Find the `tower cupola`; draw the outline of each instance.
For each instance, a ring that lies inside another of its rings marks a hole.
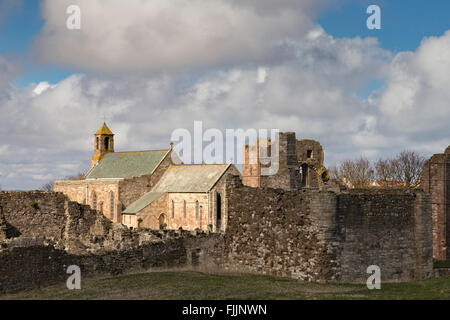
[[[98,164],[98,163],[105,154],[109,153],[114,152],[114,135],[104,122],[102,126],[95,134],[94,143],[94,154],[92,158],[91,168]]]

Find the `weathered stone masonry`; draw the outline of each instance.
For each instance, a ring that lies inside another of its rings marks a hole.
[[[28,192],[0,192],[0,293],[29,289],[65,281],[67,277],[66,270],[69,265],[79,265],[83,276],[139,271],[155,268],[164,268],[188,266],[193,267],[200,266],[204,269],[214,268],[215,264],[211,259],[213,249],[220,236],[182,231],[158,231],[146,230],[132,231],[120,224],[115,224],[88,206],[69,201],[62,193]]]
[[[227,220],[225,234],[210,234],[182,231],[130,230],[123,225],[112,222],[88,206],[69,201],[62,193],[28,192],[0,192],[0,293],[28,289],[67,280],[66,267],[72,264],[80,265],[84,276],[148,270],[152,268],[193,267],[214,271],[226,270],[281,275],[309,281],[367,281],[366,269],[370,265],[379,265],[383,281],[424,279],[432,276],[432,241],[430,196],[419,190],[393,189],[389,190],[375,189],[354,190],[341,193],[308,189],[297,191],[286,191],[281,189],[253,188],[243,186],[238,177],[229,176],[224,186],[226,192]]]
[[[371,265],[378,265],[382,271],[382,279],[386,281],[399,280],[424,279],[432,276],[431,209],[429,196],[420,191],[404,190],[356,190],[340,194],[328,191],[310,190],[291,192],[280,190],[241,187],[230,189],[228,203],[229,207],[228,227],[222,249],[224,253],[226,268],[232,270],[242,270],[287,276],[307,280],[365,281],[367,277],[366,268]]]
[[[443,154],[434,154],[425,164],[422,171],[421,182],[421,186],[423,190],[431,195],[432,207],[432,217],[434,250],[433,254],[435,259],[439,261],[450,259],[450,147],[448,147]]]

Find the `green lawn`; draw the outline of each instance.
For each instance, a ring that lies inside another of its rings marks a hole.
[[[299,282],[292,279],[258,275],[216,274],[211,274],[189,271],[175,271],[171,272],[154,272],[95,279],[85,279],[82,283],[82,290],[68,290],[64,284],[52,286],[36,290],[0,296],[0,299],[155,299],[181,300],[186,299],[198,300],[209,299],[238,299],[243,300],[264,299],[446,299],[450,299],[450,277],[403,283],[382,283],[381,290],[368,290],[365,285],[353,284],[319,284]]]

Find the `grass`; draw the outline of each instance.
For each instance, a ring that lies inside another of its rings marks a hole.
[[[171,272],[153,272],[83,280],[81,290],[68,290],[64,284],[23,292],[1,296],[0,299],[38,299],[51,300],[90,299],[177,300],[266,300],[289,299],[338,299],[342,300],[355,299],[386,299],[390,300],[403,299],[429,299],[436,300],[441,299],[450,300],[450,277],[403,283],[382,283],[381,290],[368,290],[364,284],[322,284],[298,282],[292,279],[261,275],[213,274],[190,271],[173,271]]]
[[[445,260],[447,261],[435,261],[434,264],[434,268],[450,268],[450,260]]]

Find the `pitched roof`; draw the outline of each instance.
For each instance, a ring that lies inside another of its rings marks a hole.
[[[118,178],[128,178],[137,177],[148,174],[151,174],[158,165],[164,158],[169,151],[170,150],[160,150],[156,151],[129,152],[111,153],[106,154],[101,160],[87,175],[86,179]]]
[[[220,165],[171,165],[151,191],[153,192],[208,192],[213,187],[230,165],[226,164]]]
[[[191,193],[207,192],[213,187],[231,165],[171,165],[151,191],[146,194],[126,208],[123,212],[125,214],[136,214],[166,193],[171,192],[193,192]]]
[[[127,209],[122,212],[124,214],[135,214],[139,212],[150,204],[158,199],[163,195],[166,193],[162,192],[149,192],[133,203],[126,208]]]
[[[94,134],[97,135],[113,135],[113,134],[109,128],[107,127],[106,123],[103,123],[103,126]]]

